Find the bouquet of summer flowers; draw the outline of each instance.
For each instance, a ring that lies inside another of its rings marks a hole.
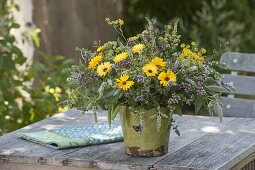
[[[120,34],[122,39],[115,41],[111,41],[104,44],[96,43],[96,50],[92,51],[85,49],[79,49],[81,52],[81,57],[80,64],[66,69],[65,72],[69,73],[68,83],[70,87],[69,99],[67,101],[68,105],[84,111],[93,110],[96,116],[96,111],[100,109],[108,110],[108,120],[110,124],[123,107],[138,118],[138,124],[142,132],[146,111],[154,109],[153,114],[148,118],[154,120],[158,133],[162,125],[162,119],[169,119],[173,113],[182,114],[181,108],[185,104],[194,104],[196,113],[203,106],[207,108],[210,114],[216,114],[222,119],[222,113],[220,96],[222,92],[231,88],[222,82],[222,76],[217,70],[222,66],[219,62],[206,60],[206,49],[200,48],[194,41],[189,44],[180,43],[181,35],[178,35],[177,28],[177,22],[173,25],[166,25],[162,30],[155,26],[155,20],[148,20],[148,24],[145,30],[141,33],[133,37],[127,38],[123,35],[122,26],[124,21],[120,20],[113,21],[105,19]]]

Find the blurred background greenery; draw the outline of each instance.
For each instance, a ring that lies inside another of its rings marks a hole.
[[[132,0],[127,2],[127,7],[124,12],[124,19],[126,23],[126,35],[132,35],[141,31],[145,22],[144,17],[157,18],[161,26],[178,18],[181,19],[179,30],[183,36],[182,40],[189,42],[195,40],[206,48],[208,52],[212,52],[215,49],[219,48],[220,43],[222,45],[228,42],[229,44],[229,50],[245,52],[255,52],[255,43],[254,39],[255,35],[255,24],[254,20],[255,16],[255,0],[192,0],[188,1],[184,0]]]
[[[254,20],[255,14],[255,0],[156,0],[95,0],[91,1],[85,0],[74,1],[70,0],[33,0],[35,14],[34,21],[37,26],[32,29],[23,40],[24,42],[29,41],[34,44],[33,60],[31,61],[25,56],[21,47],[17,46],[17,38],[13,35],[12,30],[16,29],[20,29],[20,23],[17,23],[12,11],[20,10],[13,0],[0,0],[0,135],[4,134],[50,116],[53,114],[63,110],[63,108],[59,108],[57,103],[65,98],[65,79],[61,74],[62,69],[71,65],[76,61],[79,56],[73,47],[78,46],[91,49],[93,48],[91,39],[105,41],[110,40],[116,37],[111,31],[107,30],[103,24],[105,17],[123,18],[125,22],[125,36],[132,36],[142,31],[145,25],[145,17],[156,18],[159,22],[159,26],[173,22],[177,19],[180,19],[179,30],[182,35],[182,40],[188,43],[194,40],[206,48],[209,54],[214,50],[227,43],[229,50],[251,53],[255,53],[255,24]],[[38,9],[44,7],[48,9],[47,18],[47,22],[41,22],[44,15],[38,14]],[[94,11],[83,10],[83,8],[92,9]],[[48,23],[47,29],[42,23]],[[61,40],[55,38],[66,38]],[[105,8],[106,5],[112,8]],[[74,18],[67,18],[70,16]]]
[[[36,48],[35,54],[40,56],[42,63],[35,60],[28,62],[28,58],[24,56],[20,48],[16,46],[16,41],[15,36],[11,33],[12,29],[19,29],[20,25],[15,20],[12,14],[12,10],[19,10],[19,7],[11,1],[7,3],[5,0],[0,0],[0,135],[9,132],[27,125],[45,118],[61,110],[56,103],[58,103],[63,92],[65,85],[65,80],[61,74],[62,69],[69,66],[73,61],[62,56],[58,55],[52,55],[50,56],[38,50],[38,47],[40,39],[35,32],[31,32],[31,36]],[[40,76],[38,83],[34,85],[35,80],[39,78],[37,77]],[[29,41],[28,39],[24,39],[24,41]]]

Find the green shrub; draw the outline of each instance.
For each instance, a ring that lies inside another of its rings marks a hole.
[[[7,5],[5,0],[0,0],[0,135],[17,129],[45,118],[55,113],[59,110],[57,104],[63,92],[62,92],[65,87],[65,81],[60,74],[62,69],[69,66],[73,61],[69,60],[62,56],[49,56],[41,52],[37,52],[43,59],[44,64],[34,61],[31,65],[27,63],[27,59],[19,48],[15,45],[16,41],[15,37],[9,32],[13,29],[19,28],[19,24],[15,22],[11,12],[13,8],[19,9],[12,1]],[[33,83],[38,74],[40,77],[39,86],[34,86]],[[17,66],[21,65],[25,68],[25,71],[21,71]],[[38,41],[38,36],[36,40]]]
[[[220,47],[218,44],[225,45],[225,43],[229,42],[229,50],[245,52],[255,52],[255,42],[253,37],[255,36],[255,22],[253,22],[255,14],[255,0],[196,0],[191,1],[181,0],[156,0],[158,1],[150,0],[131,0],[125,11],[124,20],[126,21],[127,29],[126,33],[129,37],[141,31],[144,25],[144,17],[156,17],[162,24],[162,25],[177,19],[177,18],[181,18],[180,27],[181,34],[185,35],[182,39],[188,42],[192,40],[196,40],[202,44],[209,52]]]

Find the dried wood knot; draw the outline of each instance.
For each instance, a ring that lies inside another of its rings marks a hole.
[[[62,162],[63,167],[64,166],[69,166],[67,165],[72,163],[71,162],[68,158],[66,160],[65,158]]]
[[[90,168],[96,168],[97,166],[97,162],[93,161],[91,161],[89,165]]]
[[[46,159],[45,159],[42,157],[40,157],[37,162],[41,164],[41,165],[46,164]]]
[[[8,162],[9,160],[9,159],[7,155],[3,155],[1,156],[0,157],[0,162]]]

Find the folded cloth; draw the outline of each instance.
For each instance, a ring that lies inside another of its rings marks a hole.
[[[43,131],[27,133],[20,133],[19,135],[20,137],[29,141],[44,145],[55,149],[62,149],[74,147],[78,147],[92,145],[110,143],[123,141],[123,136],[121,126],[118,124],[112,124],[110,128],[107,123],[97,123],[95,124],[90,124],[82,126],[76,127],[71,127],[55,129],[56,130]]]

